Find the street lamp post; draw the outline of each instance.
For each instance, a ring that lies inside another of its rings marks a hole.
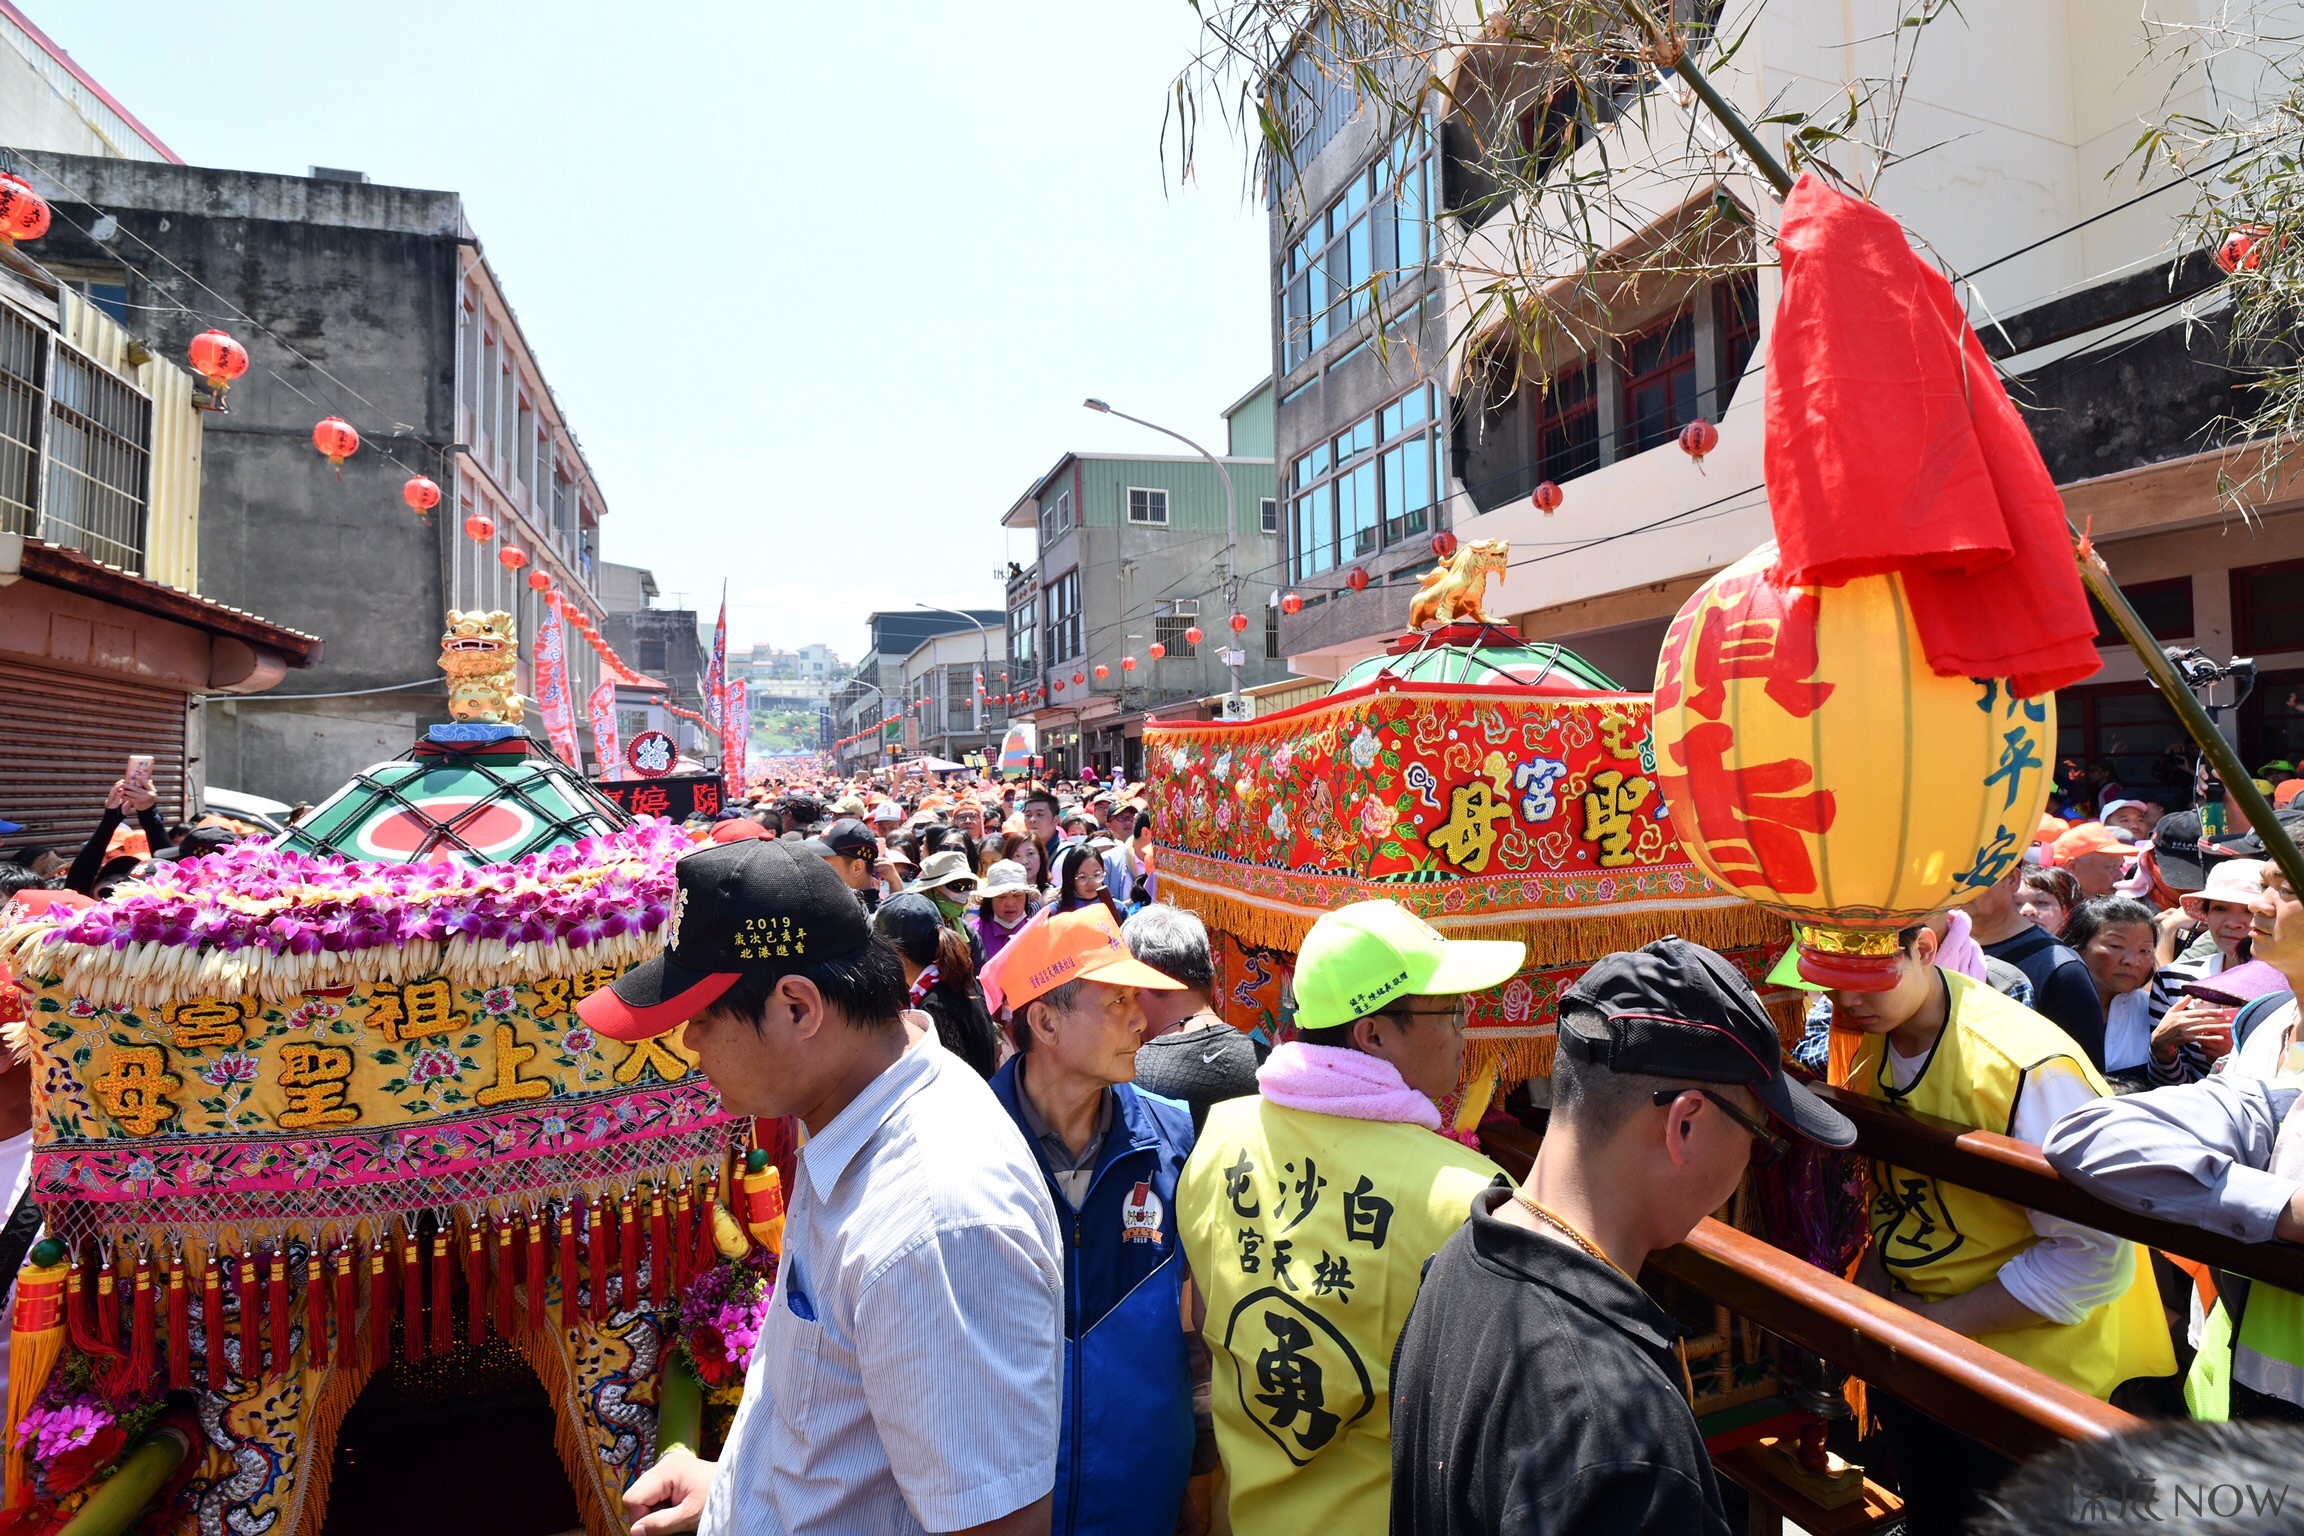
[[[1086,408],[1124,420],[1169,437],[1186,445],[1216,469],[1224,489],[1227,507],[1226,602],[1228,613],[1239,610],[1238,524],[1236,496],[1233,483],[1223,462],[1195,441],[1173,430],[1117,410],[1100,399],[1090,398],[1082,402]],[[1237,717],[1240,705],[1240,669],[1238,661],[1227,661],[1230,677],[1227,717]],[[1239,636],[1235,638],[1230,654],[1239,656]]]
[[[860,679],[851,679],[857,686],[868,689],[873,693],[880,696],[884,708],[886,701],[885,691],[877,684],[865,682]]]
[[[973,691],[975,732],[981,739],[985,734],[984,710],[985,678],[989,671],[989,632],[986,626],[964,611],[916,601],[915,606],[925,610],[959,617],[975,626],[979,631],[982,650],[982,657],[976,687]]]

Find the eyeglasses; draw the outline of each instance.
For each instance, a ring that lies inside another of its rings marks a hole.
[[[1411,1004],[1403,1004],[1381,1010],[1374,1016],[1392,1018],[1412,1023],[1422,1021],[1450,1023],[1462,1028],[1466,1015],[1466,1004],[1461,996],[1449,995],[1444,1006],[1419,1008]]]
[[[1788,1140],[1774,1132],[1767,1122],[1755,1120],[1723,1095],[1707,1088],[1696,1087],[1657,1090],[1651,1098],[1656,1107],[1668,1107],[1683,1095],[1691,1091],[1699,1093],[1752,1136],[1751,1166],[1763,1169],[1779,1161],[1790,1149]]]

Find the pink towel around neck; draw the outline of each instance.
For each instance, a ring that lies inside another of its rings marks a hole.
[[[1442,1126],[1438,1107],[1425,1095],[1409,1086],[1391,1063],[1353,1049],[1317,1046],[1297,1040],[1278,1045],[1257,1073],[1262,1096],[1282,1107],[1355,1119],[1411,1123],[1436,1131]]]
[[[1972,919],[1966,911],[1954,910],[1948,914],[1947,932],[1937,951],[1936,964],[1945,969],[1957,972],[1977,981],[1987,981],[1986,955],[1972,937]]]

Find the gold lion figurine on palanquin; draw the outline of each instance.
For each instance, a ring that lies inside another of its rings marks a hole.
[[[450,680],[449,712],[455,721],[518,724],[525,718],[516,681],[517,637],[512,616],[505,612],[449,611],[439,664]]]
[[[1487,576],[1493,574],[1499,583],[1504,580],[1509,550],[1508,540],[1492,539],[1463,543],[1446,562],[1422,576],[1409,611],[1408,628],[1415,632],[1434,620],[1443,625],[1467,620],[1492,626],[1500,623],[1484,611],[1484,592]]]

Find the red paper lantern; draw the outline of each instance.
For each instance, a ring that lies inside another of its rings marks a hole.
[[[424,515],[439,504],[442,494],[438,485],[427,477],[419,475],[410,478],[403,486],[402,496],[407,505],[419,515]]]
[[[465,517],[462,526],[466,536],[475,542],[486,543],[495,535],[495,526],[492,519],[483,514],[476,513]]]
[[[1549,481],[1543,481],[1536,486],[1531,495],[1531,503],[1546,516],[1552,515],[1562,505],[1564,498],[1559,486]]]
[[[1203,638],[1203,631],[1196,625],[1186,627],[1185,638],[1189,645],[1196,647],[1200,644]]]
[[[1236,612],[1229,616],[1228,625],[1236,635],[1244,633],[1249,626],[1250,621],[1246,613]]]
[[[1164,658],[1166,651],[1165,645],[1160,642],[1153,642],[1148,648],[1149,655],[1155,660]]]
[[[11,241],[35,240],[45,234],[50,226],[51,214],[47,203],[20,178],[10,177],[0,183],[0,239]]]
[[[554,579],[549,573],[541,569],[530,571],[527,581],[531,589],[541,594],[550,594],[554,586]]]
[[[316,448],[340,474],[341,464],[360,447],[360,436],[351,425],[339,417],[331,416],[318,423],[313,430],[312,437]]]
[[[1346,583],[1354,593],[1364,592],[1370,584],[1370,579],[1364,568],[1355,566],[1347,574]]]
[[[1280,610],[1286,615],[1293,616],[1301,612],[1304,605],[1302,598],[1296,593],[1291,591],[1282,595],[1279,601]]]
[[[213,393],[220,395],[227,390],[231,382],[245,374],[249,366],[249,357],[244,347],[226,333],[212,329],[195,337],[189,345],[189,357],[194,370],[202,375]]]
[[[1072,681],[1075,686],[1084,685],[1087,680],[1086,673],[1076,670],[1072,677]]]
[[[1431,546],[1437,558],[1445,560],[1452,556],[1458,546],[1458,540],[1452,532],[1443,530],[1434,535],[1431,541]]]
[[[2220,245],[2214,258],[2216,265],[2227,274],[2236,274],[2242,270],[2253,271],[2258,269],[2262,254],[2258,246],[2259,239],[2265,232],[2260,226],[2231,230]]]
[[[1103,664],[1097,664],[1093,669],[1093,674],[1098,681],[1106,680],[1109,676],[1109,668]]]
[[[1719,433],[1716,427],[1706,419],[1698,418],[1686,424],[1679,435],[1679,446],[1691,459],[1700,463],[1717,445]]]
[[[501,565],[508,571],[517,571],[527,565],[529,558],[523,550],[513,546],[506,546],[499,551],[497,558]]]
[[[1133,672],[1137,666],[1137,659],[1132,655],[1125,655],[1122,659],[1122,668],[1124,672]]]

